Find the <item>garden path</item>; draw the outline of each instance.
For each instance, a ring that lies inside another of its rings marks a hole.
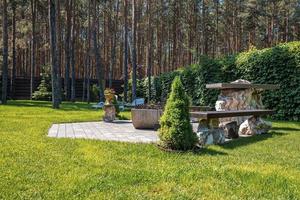
[[[116,121],[112,123],[102,122],[104,121],[98,122],[87,122],[73,123],[53,124],[48,132],[48,137],[65,138],[77,138],[88,139],[103,140],[124,142],[141,143],[156,143],[159,139],[156,131],[152,130],[142,130],[134,128],[131,121],[127,120],[123,120],[121,121]],[[193,128],[196,129],[198,124],[193,122]]]

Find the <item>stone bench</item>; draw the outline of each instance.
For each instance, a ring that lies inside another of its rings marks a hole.
[[[208,111],[194,112],[190,112],[190,117],[199,119],[199,124],[197,134],[199,138],[199,144],[202,146],[212,144],[220,144],[225,142],[225,137],[230,138],[234,138],[238,137],[238,132],[240,134],[251,135],[259,131],[254,129],[262,124],[264,125],[259,133],[266,132],[272,126],[261,120],[258,116],[262,116],[274,114],[275,110],[233,110],[231,111]],[[236,117],[240,116],[252,116],[242,124],[237,132],[237,123],[233,121],[229,123],[225,124],[219,124],[219,118]]]
[[[230,111],[206,111],[194,112],[190,112],[190,116],[195,118],[204,119],[208,119],[206,120],[217,118],[235,117],[238,116],[261,116],[274,114],[275,111],[273,110],[234,110]]]

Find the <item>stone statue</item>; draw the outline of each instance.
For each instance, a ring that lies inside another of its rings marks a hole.
[[[115,96],[115,91],[113,89],[107,88],[104,92],[105,98],[106,100],[104,106],[104,111],[105,113],[103,119],[106,122],[113,122],[115,120],[116,116],[116,111],[114,103],[113,105],[114,94]]]

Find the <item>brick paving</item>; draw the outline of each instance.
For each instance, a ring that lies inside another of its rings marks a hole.
[[[73,123],[53,124],[48,132],[48,137],[65,138],[72,138],[74,139],[79,138],[100,140],[117,141],[121,142],[144,143],[156,143],[159,139],[156,131],[152,130],[147,130],[135,129],[132,124],[130,120],[123,120],[121,121],[116,121],[112,123],[107,123],[102,121],[98,122],[91,122]],[[198,124],[193,124],[194,130]]]

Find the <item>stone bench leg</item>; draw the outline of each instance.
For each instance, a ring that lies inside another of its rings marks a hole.
[[[199,139],[199,144],[202,146],[214,144],[222,144],[226,141],[225,140],[224,130],[218,127],[219,122],[218,119],[200,119],[199,122],[197,133],[197,135]]]

